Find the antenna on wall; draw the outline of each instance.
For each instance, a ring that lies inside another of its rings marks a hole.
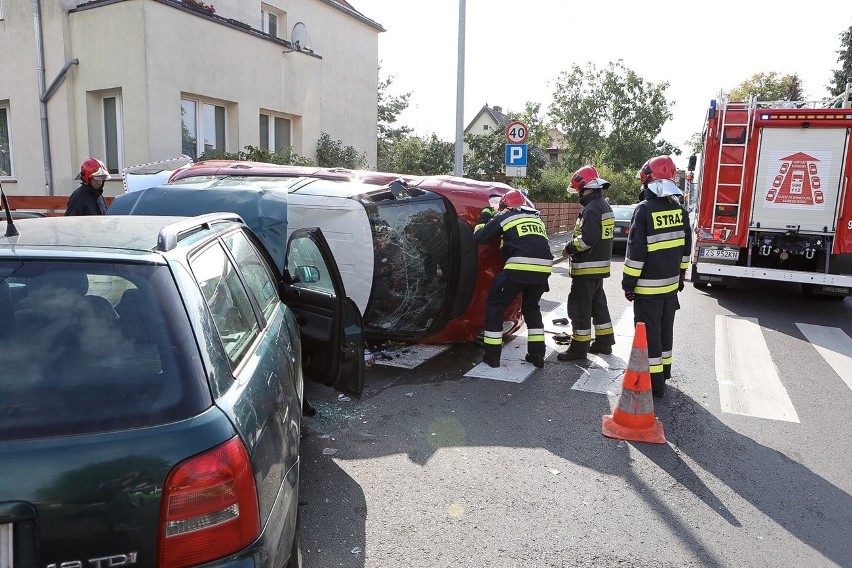
[[[298,21],[293,27],[290,40],[294,47],[298,51],[312,51],[309,45],[308,31],[304,23]]]

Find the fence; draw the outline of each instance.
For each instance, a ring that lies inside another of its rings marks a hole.
[[[43,213],[48,216],[62,216],[67,207],[68,195],[56,196],[14,195],[7,195],[10,209],[15,210],[20,210],[37,211]],[[113,197],[104,196],[107,207],[112,202]]]

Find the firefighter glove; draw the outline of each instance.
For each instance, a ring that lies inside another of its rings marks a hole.
[[[634,292],[631,290],[624,290],[625,297],[627,300],[632,302],[634,300],[635,296]]]
[[[682,291],[684,289],[686,273],[686,270],[681,270],[680,275],[678,290],[678,292]]]
[[[491,219],[494,214],[493,210],[489,207],[485,207],[481,212],[478,220],[478,224],[485,224]]]

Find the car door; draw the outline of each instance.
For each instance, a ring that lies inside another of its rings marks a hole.
[[[301,332],[304,374],[307,378],[359,397],[363,389],[365,373],[363,327],[362,316],[357,306],[346,294],[342,278],[329,246],[320,229],[316,227],[297,229],[288,240],[282,293],[285,301],[296,316]]]

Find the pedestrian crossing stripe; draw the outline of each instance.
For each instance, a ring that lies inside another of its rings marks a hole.
[[[757,319],[752,318],[717,315],[715,321],[715,370],[719,391],[721,410],[729,413],[798,423],[799,419],[774,363]]]
[[[798,415],[777,370],[757,319],[717,314],[715,322],[715,376],[718,385],[721,411],[744,416],[799,423]],[[616,342],[611,355],[589,355],[590,364],[574,366],[580,371],[580,376],[571,389],[613,396],[619,395],[634,336],[633,305],[629,304],[614,327]],[[797,326],[805,337],[848,387],[852,390],[852,339],[842,329],[796,322]],[[526,353],[525,327],[505,344],[500,368],[495,369],[480,363],[464,376],[521,383],[531,376],[535,368],[523,360]],[[570,325],[552,323],[567,318],[565,304],[561,303],[559,307],[543,316],[546,335],[546,359],[556,350],[553,334],[570,332]]]
[[[852,390],[852,339],[839,328],[797,323],[800,330],[806,338],[846,384]]]

